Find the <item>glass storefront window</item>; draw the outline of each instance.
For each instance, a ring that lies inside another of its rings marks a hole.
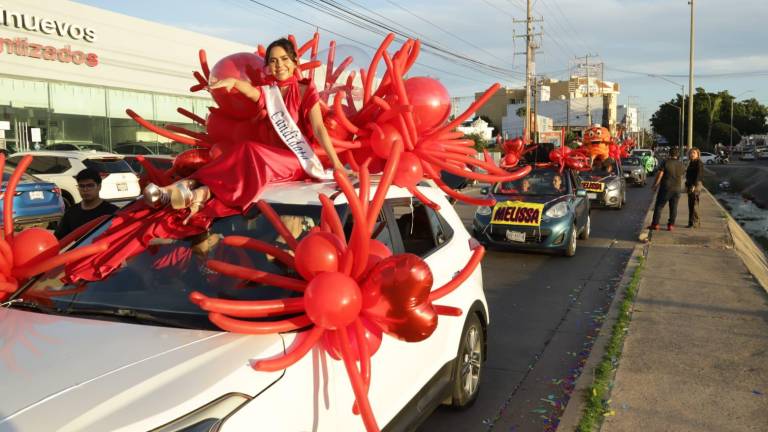
[[[182,107],[205,119],[212,101],[199,97],[187,97],[99,87],[60,82],[51,82],[28,80],[0,76],[0,121],[9,121],[11,129],[4,132],[5,140],[0,135],[0,147],[5,146],[10,152],[30,150],[56,144],[69,143],[79,148],[126,152],[130,150],[139,154],[174,154],[188,149],[189,147],[153,133],[140,126],[126,114],[126,109],[130,108],[149,121],[160,126],[173,125],[197,132],[204,131],[203,127],[177,112],[177,108]],[[34,128],[40,129],[41,142],[37,144],[31,141]]]

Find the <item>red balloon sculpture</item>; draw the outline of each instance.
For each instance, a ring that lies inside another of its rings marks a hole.
[[[371,238],[385,196],[394,176],[385,174],[371,202],[366,195],[371,188],[366,165],[361,168],[359,196],[344,173],[336,172],[335,177],[349,204],[354,222],[351,239],[345,237],[342,224],[330,198],[321,194],[322,211],[320,228],[297,242],[271,207],[264,200],[256,203],[294,252],[295,257],[272,245],[254,239],[224,238],[224,244],[244,247],[271,255],[284,264],[295,269],[302,279],[280,276],[215,260],[208,261],[208,268],[223,274],[304,293],[302,297],[267,301],[241,301],[210,298],[199,292],[190,294],[191,300],[209,312],[210,320],[222,329],[234,332],[256,334],[303,330],[295,345],[282,357],[253,362],[255,370],[270,371],[284,369],[297,361],[319,342],[334,356],[344,361],[355,395],[355,412],[360,412],[367,431],[379,430],[367,397],[371,371],[370,358],[377,352],[383,332],[407,342],[418,342],[430,336],[438,324],[438,315],[461,316],[461,310],[432,303],[453,291],[471,275],[484,255],[483,247],[476,248],[470,260],[452,281],[434,290],[430,268],[420,257],[410,254],[393,255],[383,244]],[[394,172],[395,163],[387,163],[388,173]],[[276,316],[294,315],[299,315],[275,321]],[[399,148],[395,147],[392,152],[394,160]],[[253,320],[270,317],[269,321]]]
[[[471,204],[491,206],[496,202],[490,198],[475,198],[453,190],[441,180],[441,171],[468,178],[492,183],[519,179],[530,172],[531,166],[501,168],[486,155],[480,160],[472,142],[454,130],[496,92],[500,84],[494,84],[461,115],[448,122],[451,101],[444,86],[435,79],[424,77],[405,78],[418,56],[421,42],[408,39],[394,55],[386,52],[395,37],[390,33],[377,49],[367,70],[359,69],[362,91],[352,86],[358,71],[351,71],[344,82],[336,83],[352,61],[350,56],[335,66],[335,42],[330,43],[323,86],[318,84],[321,111],[335,151],[360,176],[359,196],[344,173],[335,172],[335,179],[348,201],[355,226],[348,240],[330,198],[321,195],[322,210],[320,228],[297,241],[268,204],[260,200],[257,205],[294,252],[294,256],[273,245],[241,237],[227,237],[223,244],[256,250],[270,255],[287,266],[295,268],[301,279],[273,274],[212,259],[207,265],[215,272],[303,293],[303,297],[269,301],[243,301],[216,299],[195,291],[189,298],[207,311],[213,323],[227,331],[256,334],[300,331],[298,339],[283,357],[253,362],[255,370],[281,370],[296,362],[320,341],[330,355],[343,360],[355,395],[354,412],[360,414],[367,431],[379,430],[368,400],[372,356],[376,353],[384,333],[405,341],[418,342],[430,336],[438,324],[437,315],[461,316],[461,309],[433,304],[465,281],[478,265],[485,251],[480,246],[452,281],[432,291],[432,273],[420,257],[407,254],[395,255],[381,243],[371,239],[378,215],[391,184],[407,189],[428,207],[439,207],[420,192],[416,184],[425,179],[433,181],[446,195]],[[205,132],[196,132],[172,125],[159,128],[128,109],[128,114],[144,127],[166,138],[199,148],[210,159],[250,138],[252,121],[265,121],[266,114],[237,92],[212,94],[218,106],[205,119],[180,108],[179,112],[205,128]],[[198,83],[189,90],[202,91],[217,79],[231,77],[248,80],[256,87],[270,82],[263,72],[264,49],[260,46],[255,54],[241,53],[224,58],[210,70],[205,51],[198,52],[202,72],[193,73]],[[314,83],[320,34],[315,33],[314,38],[300,47],[290,35],[300,58],[310,52],[310,62],[298,64],[297,75],[305,74]],[[185,174],[175,165],[171,172],[147,171],[161,185],[170,183],[173,174]],[[377,190],[369,200],[371,174],[382,173]],[[382,60],[386,66],[378,86],[373,83]],[[321,148],[314,149],[322,157],[327,156]],[[283,320],[257,320],[284,316]],[[196,163],[189,162],[185,166],[193,170]]]
[[[97,253],[102,252],[108,248],[108,244],[104,243],[94,244],[61,254],[60,250],[71,243],[77,234],[83,235],[83,228],[58,241],[51,232],[38,228],[29,228],[15,235],[13,219],[13,200],[15,196],[17,186],[23,174],[32,162],[32,156],[28,155],[23,157],[6,184],[3,200],[3,235],[0,239],[0,301],[3,301],[17,291],[19,287],[30,277]],[[5,162],[5,156],[0,153],[0,172],[4,172]]]

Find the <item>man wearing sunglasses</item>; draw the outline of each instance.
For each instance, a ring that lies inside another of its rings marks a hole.
[[[55,232],[55,236],[60,239],[82,225],[90,221],[103,215],[111,215],[117,210],[116,206],[101,199],[99,195],[101,188],[102,179],[99,173],[92,169],[87,168],[79,172],[75,177],[77,184],[78,190],[82,198],[81,202],[72,206],[66,210]]]

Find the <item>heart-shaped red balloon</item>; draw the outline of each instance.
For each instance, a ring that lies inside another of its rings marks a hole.
[[[406,342],[417,342],[428,338],[434,331],[437,325],[437,314],[429,300],[429,296],[433,283],[433,277],[427,264],[418,256],[411,254],[401,254],[383,259],[373,268],[361,288],[363,299],[363,315],[380,326],[388,334]]]

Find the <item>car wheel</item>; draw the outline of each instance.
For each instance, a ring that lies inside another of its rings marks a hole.
[[[465,324],[454,369],[454,373],[451,406],[457,409],[467,408],[477,400],[484,359],[484,351],[485,337],[482,325],[476,313],[470,313]]]
[[[62,199],[65,205],[65,209],[67,209],[74,205],[74,201],[71,196],[68,195],[70,194],[62,194]]]
[[[579,239],[584,240],[588,240],[590,236],[591,232],[591,215],[588,214],[587,218],[586,223],[579,237]]]
[[[562,253],[567,257],[571,257],[575,256],[577,247],[577,239],[578,233],[575,225],[572,225],[571,231],[567,246]]]

